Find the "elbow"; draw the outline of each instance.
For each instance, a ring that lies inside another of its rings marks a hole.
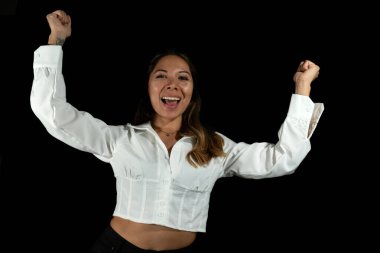
[[[45,100],[38,99],[37,97],[32,94],[30,98],[30,106],[32,111],[45,127],[52,128],[54,129],[57,128],[54,115],[54,109],[51,103]]]
[[[310,142],[307,139],[304,144],[296,151],[285,153],[280,159],[274,166],[272,170],[274,175],[272,176],[279,176],[284,175],[293,174],[297,168],[298,168],[309,152],[310,152],[311,148]]]

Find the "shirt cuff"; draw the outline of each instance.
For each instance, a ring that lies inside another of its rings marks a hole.
[[[296,118],[304,120],[310,121],[311,118],[313,113],[314,108],[314,104],[312,100],[311,100],[309,96],[305,96],[296,94],[292,94],[292,95],[288,112],[288,116],[293,117],[291,118]]]
[[[34,61],[33,66],[34,68],[45,67],[57,68],[60,73],[62,69],[62,60],[63,54],[62,47],[57,45],[43,45],[45,46],[40,46],[34,53]]]
[[[310,138],[314,131],[324,110],[324,103],[315,103],[311,100],[309,96],[305,96],[297,94],[292,94],[291,100],[288,112],[288,117],[300,120],[304,122],[308,125],[308,132],[307,137]]]

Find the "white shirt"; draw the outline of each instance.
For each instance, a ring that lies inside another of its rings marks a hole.
[[[309,97],[292,94],[287,116],[278,133],[278,143],[236,143],[218,132],[224,140],[224,150],[228,156],[212,159],[205,167],[193,168],[186,159],[186,154],[192,149],[193,139],[185,136],[176,142],[172,149],[170,156],[164,144],[149,123],[137,126],[129,125],[111,126],[85,112],[78,110],[66,101],[64,78],[62,74],[62,62],[63,52],[61,46],[41,46],[34,52],[34,78],[31,96],[31,108],[51,135],[73,147],[93,154],[100,159],[111,164],[116,179],[117,199],[113,215],[142,223],[157,224],[181,230],[201,232],[206,231],[210,194],[217,178],[236,175],[254,179],[274,177],[293,173],[310,150],[310,138],[324,109],[323,103],[313,103]]]

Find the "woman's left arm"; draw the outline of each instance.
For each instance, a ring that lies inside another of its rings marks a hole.
[[[278,132],[278,141],[275,143],[269,143],[265,142],[248,144],[243,142],[239,143],[235,143],[225,138],[225,152],[228,154],[224,162],[224,175],[229,176],[236,175],[248,178],[258,178],[275,177],[293,173],[309,152],[311,148],[310,139],[316,127],[324,108],[323,103],[315,103],[309,98],[312,81],[318,77],[319,73],[319,66],[307,60],[300,63],[293,77],[295,84],[295,94],[292,95],[287,115]]]

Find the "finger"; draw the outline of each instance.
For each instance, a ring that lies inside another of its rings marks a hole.
[[[55,18],[58,18],[58,15],[54,13],[49,13],[46,17],[51,20]]]
[[[61,10],[57,10],[47,15],[47,18],[49,22],[55,22],[53,23],[58,24],[57,22],[64,25],[71,24],[71,17],[65,13],[65,12]]]
[[[310,69],[312,66],[310,61],[309,60],[305,60],[304,65],[303,66],[305,70]]]
[[[53,12],[52,11],[52,15],[53,15],[57,18],[63,23],[65,23],[70,22],[67,20],[69,20],[68,16],[65,11],[61,10],[57,10]]]
[[[48,14],[47,17],[47,18],[51,20],[60,19],[61,15],[62,17],[62,12],[58,10],[53,12]]]
[[[302,68],[304,61],[301,61],[298,66],[297,69],[297,71],[302,71]]]
[[[65,16],[66,15],[65,11],[61,10],[57,10],[51,13],[58,15],[59,16]]]
[[[50,13],[50,15],[49,13],[46,17],[49,24],[50,25],[52,26],[53,25],[57,23],[58,19],[57,15],[55,14]]]

